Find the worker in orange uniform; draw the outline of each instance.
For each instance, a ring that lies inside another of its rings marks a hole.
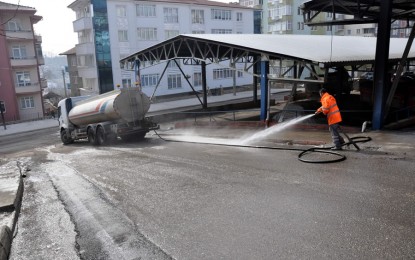
[[[322,105],[314,114],[322,113],[327,116],[329,128],[333,142],[335,146],[330,149],[335,150],[342,150],[342,146],[345,142],[343,138],[340,134],[340,127],[339,123],[343,120],[342,119],[339,108],[338,108],[336,100],[333,96],[328,93],[326,89],[323,88],[319,91],[321,99],[320,101]]]

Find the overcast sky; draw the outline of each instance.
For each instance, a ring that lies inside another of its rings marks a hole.
[[[57,55],[66,51],[74,47],[77,42],[77,36],[73,31],[72,23],[75,19],[75,13],[70,9],[66,7],[75,1],[73,0],[1,0],[1,1],[18,5],[20,1],[20,5],[32,7],[38,10],[36,14],[42,16],[43,20],[39,22],[35,25],[35,31],[42,36],[42,47],[44,55]],[[228,3],[229,2],[237,2],[237,0],[216,0],[216,1]]]

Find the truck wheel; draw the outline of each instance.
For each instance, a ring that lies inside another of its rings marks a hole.
[[[97,141],[93,128],[89,128],[88,131],[88,140],[90,144],[95,145],[97,144]]]
[[[61,130],[60,134],[61,140],[64,145],[71,144],[75,141],[70,137],[69,133],[65,130]]]
[[[102,145],[106,144],[106,136],[104,130],[100,125],[97,129],[96,136],[96,141],[98,145]]]

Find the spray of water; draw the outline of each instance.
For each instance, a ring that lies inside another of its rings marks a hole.
[[[204,137],[196,135],[192,132],[188,132],[182,136],[175,136],[173,139],[176,141],[192,142],[196,143],[217,144],[221,144],[233,146],[248,145],[252,142],[260,140],[265,138],[273,134],[276,134],[281,131],[289,127],[314,116],[314,114],[309,115],[293,119],[273,126],[250,136],[236,139],[220,138],[208,137]]]
[[[312,117],[314,114],[304,116],[300,117],[287,121],[283,123],[277,124],[260,132],[254,134],[242,140],[240,140],[240,145],[246,145],[251,143],[251,142],[266,138],[267,137],[271,135],[276,134],[281,131],[287,128]]]

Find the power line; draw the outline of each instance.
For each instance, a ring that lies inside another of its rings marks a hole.
[[[18,0],[17,8],[15,9],[14,14],[13,16],[3,23],[0,25],[4,25],[6,24],[11,20],[15,18],[20,7],[20,0]]]

